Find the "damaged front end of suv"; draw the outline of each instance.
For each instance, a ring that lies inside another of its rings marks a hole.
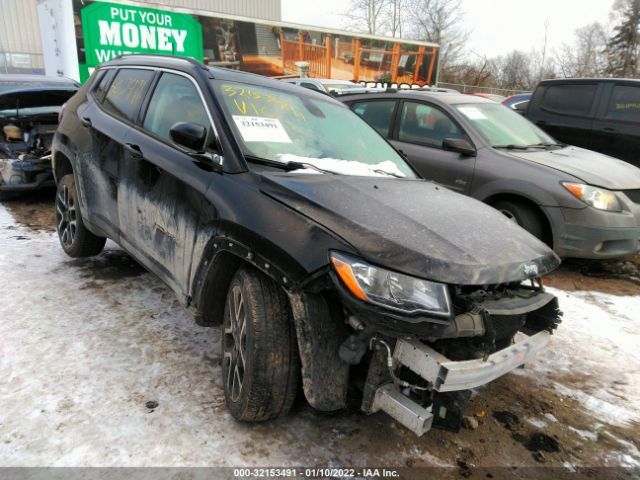
[[[77,90],[77,83],[64,79],[49,79],[45,77],[22,75],[0,75],[0,198],[27,191],[54,186],[51,162],[51,146],[53,135],[57,127],[60,108]]]
[[[290,292],[298,332],[307,399],[317,408],[330,409],[346,399],[347,386],[356,371],[365,379],[361,409],[367,413],[384,411],[420,436],[433,427],[458,431],[472,389],[485,384],[526,363],[545,348],[561,319],[557,298],[545,290],[541,277],[557,267],[560,261],[549,248],[489,207],[433,184],[418,181],[347,177],[326,179],[326,177],[284,182],[271,176],[262,191],[321,223],[351,244],[353,251],[328,251],[329,268],[304,286],[304,292]],[[309,306],[328,304],[325,317]]]

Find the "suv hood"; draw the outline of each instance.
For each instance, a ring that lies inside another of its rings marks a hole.
[[[546,274],[560,264],[559,259],[547,246],[492,208],[480,202],[424,180],[407,180],[386,178],[286,173],[262,174],[261,191],[325,227],[352,245],[361,257],[374,264],[415,276],[451,284],[466,285],[495,284],[520,281],[529,277]]]
[[[506,153],[514,157],[530,161],[550,167],[578,178],[591,185],[603,187],[612,190],[627,190],[640,188],[640,169],[624,161],[596,152],[572,146],[555,150],[513,151]]]

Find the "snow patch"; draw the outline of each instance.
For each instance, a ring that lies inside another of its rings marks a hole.
[[[319,158],[305,157],[292,154],[281,154],[277,156],[282,163],[291,162],[297,162],[311,164],[321,169],[346,175],[363,176],[379,176],[383,177],[394,176],[404,177],[406,176],[393,161],[388,160],[380,163],[371,165],[363,162],[330,158]],[[305,170],[310,170],[305,173],[321,173],[308,166]]]

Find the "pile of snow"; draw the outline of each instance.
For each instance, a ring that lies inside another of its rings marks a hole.
[[[309,164],[313,165],[321,169],[346,175],[363,176],[388,176],[390,175],[404,177],[406,176],[398,167],[395,163],[389,160],[376,164],[367,164],[363,162],[330,158],[319,158],[305,157],[292,154],[280,154],[277,159],[283,163],[294,162]],[[319,173],[311,167],[307,167],[308,173]]]

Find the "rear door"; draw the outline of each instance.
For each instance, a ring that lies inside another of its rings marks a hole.
[[[601,101],[593,127],[593,131],[591,139],[591,148],[595,150],[629,162],[640,167],[640,84],[627,82],[605,83]]]
[[[78,115],[83,126],[90,134],[91,141],[79,164],[78,176],[81,183],[88,214],[93,222],[110,237],[117,240],[121,232],[118,211],[120,200],[118,194],[118,185],[121,179],[120,164],[124,154],[124,139],[127,131],[132,125],[153,76],[153,71],[129,68],[107,70],[93,91],[89,93],[90,101],[78,109]]]
[[[442,146],[445,139],[466,139],[471,141],[457,122],[447,113],[439,107],[431,103],[420,101],[403,100],[396,114],[396,119],[391,138],[391,143],[406,155],[410,164],[425,178],[439,183],[459,192],[467,194],[470,192],[475,166],[476,157],[463,156],[455,152],[445,151]]]
[[[569,144],[589,148],[596,106],[596,99],[599,86],[597,82],[591,83],[574,83],[545,85],[537,89],[530,104],[527,117],[557,140]]]
[[[120,196],[123,201],[120,216],[123,231],[128,248],[134,249],[148,267],[162,277],[177,292],[185,292],[187,288],[193,248],[203,204],[204,194],[211,180],[211,175],[217,175],[204,160],[185,148],[173,143],[170,134],[171,127],[179,122],[196,123],[205,127],[208,133],[207,144],[215,138],[210,117],[204,104],[200,89],[191,77],[181,73],[162,71],[159,76],[141,112],[137,127],[127,134],[123,181],[120,186]]]

